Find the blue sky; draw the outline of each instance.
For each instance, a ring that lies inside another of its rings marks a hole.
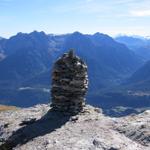
[[[8,37],[17,33],[18,32],[30,32],[34,30],[40,31],[44,31],[47,33],[53,33],[57,34],[70,33],[76,31],[84,33],[89,33],[91,34],[97,32],[105,33],[113,36],[121,33],[122,34],[137,35],[150,36],[150,0],[0,0],[0,36]]]

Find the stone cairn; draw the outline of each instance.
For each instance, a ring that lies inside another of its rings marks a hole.
[[[77,56],[75,56],[73,50],[71,50],[67,53],[63,54],[64,55],[55,62],[52,74],[52,84],[51,91],[52,103],[51,105],[53,109],[58,111],[70,113],[77,113],[81,111],[85,105],[85,99],[84,97],[87,91],[88,85],[87,67],[85,63]]]

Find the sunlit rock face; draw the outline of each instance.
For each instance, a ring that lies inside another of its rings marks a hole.
[[[55,110],[72,113],[76,113],[82,110],[85,104],[85,95],[87,91],[88,86],[88,82],[87,67],[85,63],[77,56],[74,54],[73,50],[71,50],[67,53],[63,54],[63,56],[57,60],[54,66],[52,74],[52,86],[51,91],[52,103],[51,105],[53,108]]]

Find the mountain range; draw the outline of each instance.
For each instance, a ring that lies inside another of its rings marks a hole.
[[[147,61],[148,59],[149,61],[150,55],[150,39],[148,38],[140,37],[134,36],[136,37],[132,36],[134,37],[130,36],[119,36],[114,39],[119,42],[124,44],[133,51],[139,56],[143,58],[143,59]]]
[[[79,32],[61,35],[47,34],[43,32],[34,31],[28,34],[26,33],[20,33],[7,39],[0,39],[0,68],[1,72],[0,77],[0,104],[6,104],[20,106],[24,107],[31,106],[38,103],[48,102],[50,94],[49,92],[51,80],[51,73],[53,65],[57,58],[67,51],[72,48],[74,49],[76,54],[80,57],[86,62],[88,66],[89,84],[89,91],[87,96],[89,102],[95,105],[102,105],[106,102],[107,103],[106,97],[99,96],[99,92],[101,95],[103,90],[109,92],[117,86],[129,80],[144,63],[148,58],[146,58],[137,53],[136,50],[126,43],[120,41],[119,38],[114,39],[109,36],[105,34],[100,33],[96,33],[92,35],[87,34],[83,34]],[[116,102],[120,105],[120,103]]]
[[[126,83],[130,89],[144,91],[144,92],[148,92],[147,94],[149,93],[150,89],[150,61],[147,61],[144,65],[137,70],[127,81]]]
[[[127,80],[127,84],[134,89],[138,89],[141,90],[146,91],[150,90],[150,84],[149,86],[150,77],[149,79],[150,73],[150,40],[149,38],[135,37],[123,36],[121,36],[116,38],[117,41],[125,44],[133,51],[144,60],[145,63],[137,70],[134,72],[132,76],[128,79]]]

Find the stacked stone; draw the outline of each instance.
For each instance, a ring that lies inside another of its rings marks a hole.
[[[53,108],[55,110],[72,113],[76,113],[82,110],[84,105],[85,105],[85,99],[84,97],[86,93],[88,86],[87,66],[86,65],[78,56],[75,56],[73,50],[72,50],[67,53],[63,54],[64,55],[55,62],[52,75],[52,86],[51,91],[52,103],[51,105]]]

